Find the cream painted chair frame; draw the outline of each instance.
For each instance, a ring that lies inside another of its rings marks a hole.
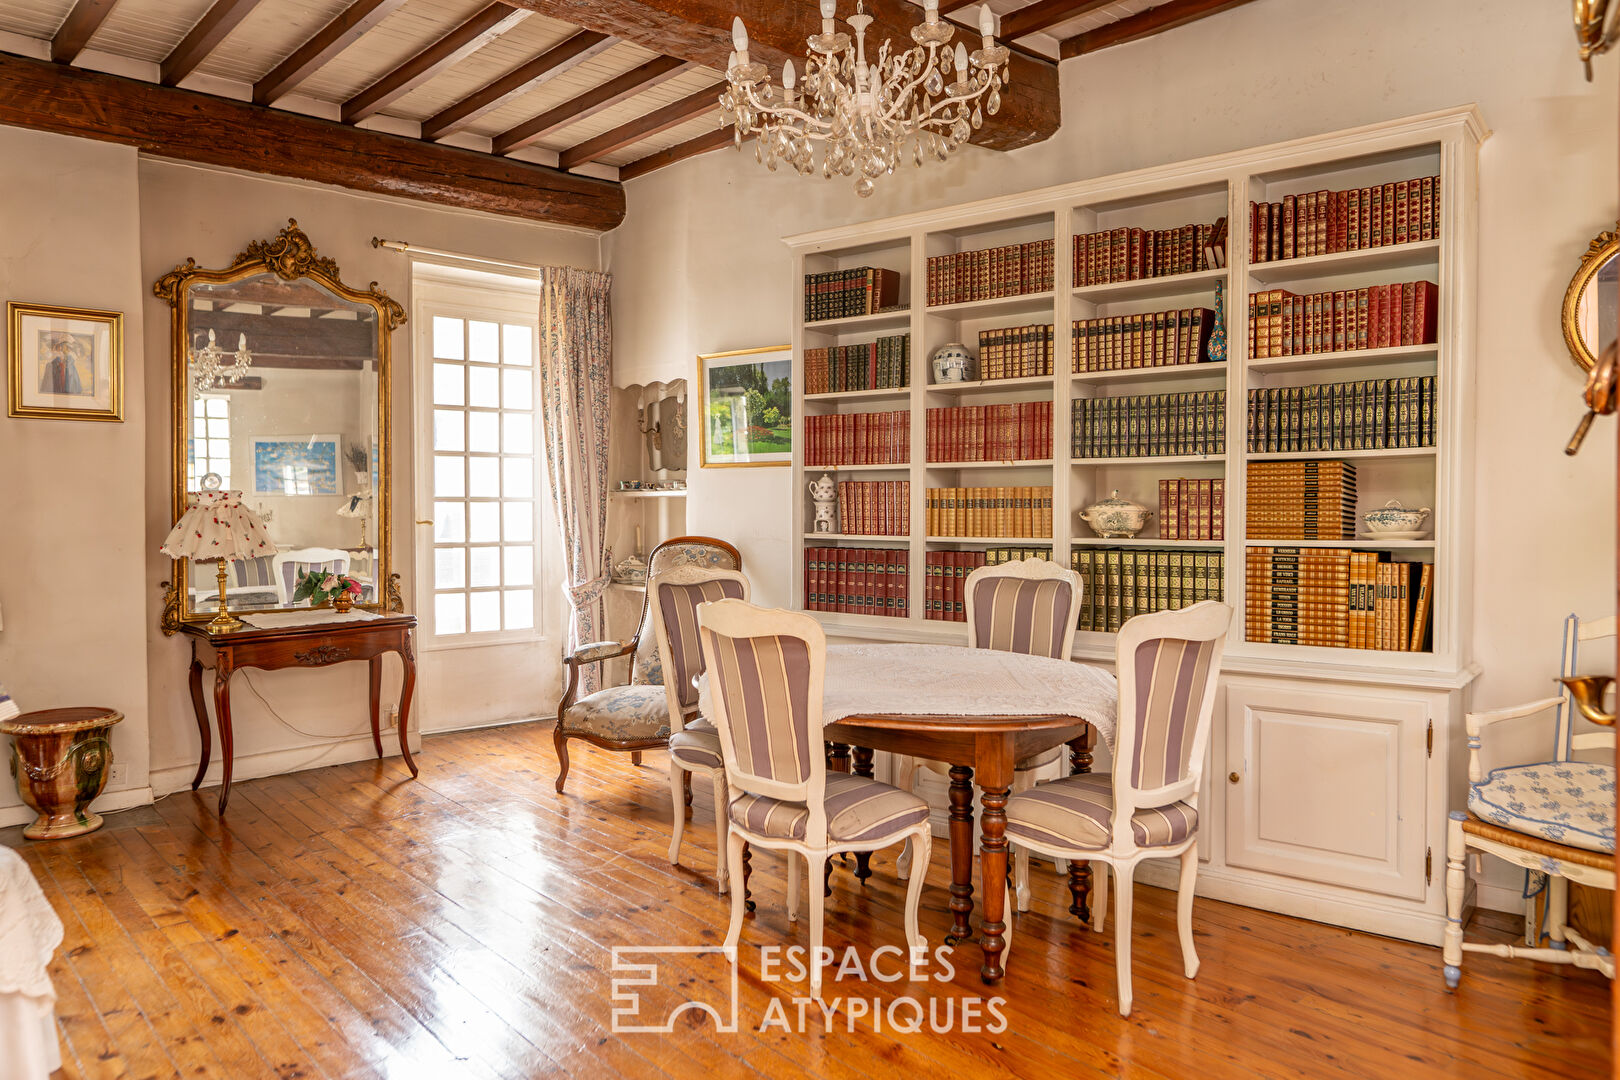
[[[728,830],[728,793],[724,767],[711,769],[676,759],[672,749],[669,755],[669,781],[673,812],[673,832],[668,857],[671,864],[678,865],[687,808],[685,773],[708,773],[714,794],[717,842],[715,875],[719,894],[725,894],[729,885],[725,853]],[[731,581],[740,585],[743,600],[749,600],[750,582],[741,572],[693,566],[680,566],[665,572],[648,583],[647,603],[652,607],[655,636],[659,655],[668,675],[672,659],[668,628],[658,590],[666,586],[694,585],[712,581]],[[663,682],[669,709],[670,738],[686,728],[675,677],[666,677]],[[701,674],[701,648],[698,655],[700,670],[690,673],[694,676]],[[693,721],[703,718],[700,712]]]
[[[704,704],[720,733],[727,779],[730,789],[806,805],[808,813],[804,840],[764,835],[732,821],[726,848],[730,875],[735,882],[743,877],[743,845],[785,852],[787,861],[787,913],[790,921],[797,921],[801,877],[799,861],[802,856],[809,885],[810,928],[810,996],[820,995],[824,909],[823,870],[829,857],[844,852],[875,851],[912,838],[924,867],[930,861],[932,840],[927,819],[876,839],[860,842],[841,842],[830,839],[825,805],[826,763],[821,737],[826,638],[819,622],[804,613],[760,608],[740,600],[723,600],[699,606],[699,623],[704,631],[730,638],[788,637],[805,642],[809,662],[807,716],[810,725],[807,779],[800,783],[787,783],[744,771],[738,758],[723,694],[710,684],[705,692]],[[918,910],[925,873],[918,873],[909,881],[904,910],[904,932],[910,958],[916,964],[927,949],[919,929]],[[732,888],[731,917],[725,945],[733,950],[739,942],[745,913],[743,889]],[[702,640],[706,673],[717,671],[706,632]]]
[[[1606,948],[1594,944],[1568,925],[1568,885],[1571,881],[1612,892],[1616,887],[1613,855],[1564,845],[1527,834],[1513,841],[1497,838],[1513,830],[1473,818],[1465,811],[1452,811],[1448,819],[1446,887],[1447,919],[1442,945],[1443,973],[1448,988],[1459,985],[1464,951],[1515,959],[1525,959],[1598,970],[1612,980],[1616,974],[1615,958]],[[1542,947],[1533,901],[1527,904],[1525,946],[1465,942],[1462,921],[1466,887],[1466,856],[1473,849],[1477,870],[1483,854],[1493,855],[1521,868],[1547,874],[1547,917],[1550,946]],[[1468,775],[1470,784],[1479,784],[1487,777],[1480,760],[1484,729],[1499,722],[1520,719],[1553,710],[1555,716],[1553,761],[1568,761],[1574,751],[1617,747],[1614,729],[1574,734],[1576,710],[1568,690],[1559,695],[1501,709],[1467,713],[1464,720],[1469,754]],[[1579,646],[1585,642],[1616,637],[1620,622],[1613,616],[1588,621],[1566,616],[1560,674],[1565,677],[1577,675]],[[1471,831],[1471,821],[1499,835],[1494,837]]]
[[[1083,601],[1083,586],[1079,574],[1047,559],[1026,559],[978,567],[966,578],[963,591],[969,648],[991,647],[978,642],[975,593],[977,584],[996,578],[1011,578],[1034,581],[1054,580],[1067,581],[1070,587],[1071,605],[1070,616],[1060,645],[1059,658],[1070,659],[1078,623],[1079,604]],[[948,774],[952,764],[918,757],[896,756],[894,766],[895,785],[903,790],[912,791],[917,770],[920,766],[943,776]],[[1029,901],[1028,872],[1028,852],[1020,849],[1015,852],[1015,898],[1020,910],[1027,910]],[[1015,770],[1012,792],[1027,790],[1035,784],[1035,773],[1044,764]],[[909,845],[897,861],[897,874],[903,881],[909,877],[911,856]],[[1057,860],[1057,872],[1061,874],[1067,871],[1066,860]],[[979,842],[975,829],[974,846]]]
[[[1013,844],[1050,857],[1103,864],[1115,877],[1118,910],[1115,923],[1117,976],[1120,1016],[1129,1016],[1132,1008],[1131,961],[1132,889],[1136,865],[1147,859],[1178,858],[1180,865],[1177,905],[1177,924],[1185,974],[1191,980],[1200,968],[1192,933],[1192,908],[1198,863],[1197,844],[1203,820],[1180,842],[1168,846],[1139,847],[1131,823],[1135,812],[1184,801],[1197,810],[1226,639],[1232,620],[1232,608],[1218,601],[1204,601],[1179,610],[1137,616],[1126,622],[1117,634],[1115,647],[1119,694],[1112,775],[1114,808],[1110,844],[1105,850],[1053,845],[1019,838]],[[1207,677],[1193,732],[1185,780],[1153,789],[1138,789],[1132,786],[1130,764],[1136,757],[1136,712],[1138,693],[1147,689],[1136,685],[1134,659],[1138,647],[1158,638],[1214,642]],[[1107,905],[1108,873],[1098,872],[1091,901],[1094,932],[1102,932]]]

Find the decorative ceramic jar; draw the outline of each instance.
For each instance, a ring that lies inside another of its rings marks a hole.
[[[23,802],[38,813],[37,819],[22,830],[25,837],[34,840],[65,838],[92,832],[101,827],[102,817],[89,809],[89,804],[102,793],[113,758],[108,734],[111,727],[123,719],[122,714],[109,708],[67,708],[29,712],[0,724],[0,733],[14,738],[9,767]]]
[[[336,612],[341,613],[346,613],[352,609],[353,603],[351,595],[345,592],[333,598],[333,607]]]
[[[933,352],[931,360],[935,383],[960,383],[974,380],[974,357],[962,343],[953,342],[941,346]]]
[[[639,554],[631,554],[614,568],[612,572],[612,579],[620,584],[643,585],[647,582],[648,564]]]
[[[1390,500],[1384,506],[1362,514],[1362,520],[1369,537],[1388,539],[1422,539],[1425,533],[1424,522],[1432,514],[1429,508],[1407,508],[1398,500]]]
[[[1134,538],[1145,525],[1152,512],[1146,507],[1120,497],[1116,488],[1109,498],[1086,508],[1078,516],[1102,538]]]

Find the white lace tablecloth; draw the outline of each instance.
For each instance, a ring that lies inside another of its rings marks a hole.
[[[63,938],[63,925],[43,895],[22,857],[11,848],[0,847],[0,1080],[42,1080],[61,1065],[54,1021],[55,992],[46,968]]]
[[[380,616],[367,610],[357,609],[342,613],[329,609],[311,609],[313,610],[241,615],[243,622],[257,629],[276,629],[338,623],[359,622],[374,620]]]

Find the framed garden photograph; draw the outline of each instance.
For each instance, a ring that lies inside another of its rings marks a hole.
[[[339,472],[342,440],[338,434],[309,435],[255,436],[252,441],[253,463],[253,495],[340,495],[344,494]]]
[[[785,466],[791,463],[792,439],[791,347],[787,345],[698,355],[699,413],[701,420],[701,466],[706,467],[749,466]]]
[[[8,416],[119,422],[123,420],[123,315],[117,312],[38,305],[11,301],[7,305]]]

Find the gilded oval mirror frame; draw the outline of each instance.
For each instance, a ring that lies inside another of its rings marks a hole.
[[[350,471],[334,460],[330,464],[372,506],[359,513],[340,479],[331,491],[299,490],[280,499],[280,505],[294,508],[305,527],[341,530],[340,539],[296,543],[311,550],[344,548],[357,528],[361,547],[347,549],[369,564],[370,592],[362,606],[375,610],[403,611],[391,553],[390,348],[392,332],[406,321],[404,309],[373,282],[364,290],[345,285],[335,260],[321,257],[293,218],[286,227],[270,239],[251,242],[226,268],[205,270],[191,258],[153,283],[153,292],[171,305],[172,515],[177,521],[188,505],[188,472],[202,473],[203,463],[193,459],[195,403],[205,392],[194,385],[192,363],[204,326],[193,327],[194,310],[212,314],[203,321],[220,324],[226,338],[217,342],[227,366],[240,340],[253,355],[252,379],[210,384],[212,392],[243,402],[238,412],[269,415],[271,394],[248,394],[284,377],[289,383],[280,400],[311,401],[327,395],[291,385],[292,377],[347,372],[361,375],[340,393],[352,395],[350,414],[358,431],[345,430],[330,439],[333,458],[349,460]],[[182,559],[166,595],[162,623],[165,633],[211,618],[214,611],[194,605],[214,589],[192,589],[197,573]],[[245,417],[233,417],[227,451],[232,469],[257,474],[260,453],[273,453],[275,440],[263,432],[252,436],[251,456],[239,444],[247,424]],[[339,429],[337,422],[283,420],[267,422],[274,434]],[[247,611],[288,610],[284,592],[278,602],[248,603]],[[275,581],[260,583],[267,594],[277,593]],[[367,442],[372,465],[364,469]],[[249,332],[232,341],[241,326]],[[200,487],[207,477],[190,477]]]
[[[1561,323],[1565,342],[1575,363],[1585,371],[1590,372],[1606,342],[1591,340],[1598,337],[1601,329],[1600,308],[1592,302],[1598,295],[1598,282],[1606,268],[1612,277],[1620,268],[1620,222],[1615,230],[1602,232],[1591,241],[1566,292],[1562,306]]]

